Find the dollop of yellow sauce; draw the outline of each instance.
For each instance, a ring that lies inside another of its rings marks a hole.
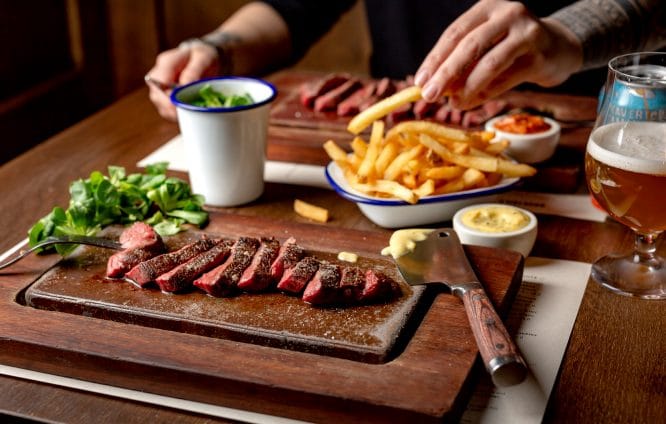
[[[342,251],[344,252],[339,252],[337,256],[338,260],[339,260],[352,263],[356,263],[358,260],[358,255],[354,253],[348,252],[346,252]]]
[[[396,259],[414,250],[416,245],[416,242],[425,240],[428,234],[434,231],[433,229],[402,229],[396,231],[391,235],[388,246],[381,250],[381,254],[385,256],[391,256]]]
[[[510,232],[518,230],[528,225],[530,220],[526,214],[516,208],[509,206],[480,206],[482,207],[472,209],[463,214],[461,220],[464,225],[477,231],[497,233],[500,232]]]

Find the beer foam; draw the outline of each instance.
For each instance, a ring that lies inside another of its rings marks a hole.
[[[610,166],[633,172],[658,175],[666,175],[666,123],[658,122],[643,122],[633,121],[631,122],[621,122],[609,124],[595,129],[591,135],[587,147],[587,151],[593,158]]]

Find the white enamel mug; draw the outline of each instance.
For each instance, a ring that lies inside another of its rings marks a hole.
[[[277,92],[273,85],[260,79],[244,77],[225,76],[204,79],[175,88],[171,95],[171,101],[176,106],[178,121],[187,157],[190,181],[193,192],[204,196],[206,205],[226,207],[241,205],[256,200],[264,191],[264,169],[266,157],[268,121],[270,104],[275,99]],[[207,107],[195,106],[191,102],[198,97],[199,90],[208,83],[212,89],[226,95],[242,95],[249,94],[253,100],[253,104],[231,107]]]

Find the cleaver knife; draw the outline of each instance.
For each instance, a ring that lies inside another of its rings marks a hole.
[[[503,387],[521,383],[527,375],[527,368],[525,362],[494,308],[484,289],[471,267],[456,232],[448,227],[431,231],[424,240],[416,242],[414,250],[395,259],[401,275],[409,285],[419,285],[433,283],[439,283],[448,286],[453,294],[461,298],[463,303],[484,364],[496,386]]]

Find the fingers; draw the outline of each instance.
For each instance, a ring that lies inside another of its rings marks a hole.
[[[219,57],[216,49],[208,45],[201,43],[197,43],[192,45],[186,50],[188,53],[188,60],[180,73],[178,81],[180,85],[187,84],[207,76],[212,76],[217,73],[219,66],[218,61]]]
[[[202,77],[214,75],[218,68],[218,55],[215,48],[201,43],[192,45],[186,49],[178,48],[165,51],[157,56],[156,65],[146,74],[167,86],[183,85],[202,78]],[[168,120],[177,121],[176,110],[169,97],[171,89],[162,89],[153,84],[149,84],[149,97],[160,115]]]
[[[466,109],[477,106],[487,99],[499,94],[498,89],[507,85],[506,81],[496,81],[509,69],[519,64],[520,73],[510,77],[510,88],[529,79],[532,72],[541,72],[535,67],[527,67],[531,63],[536,63],[544,39],[542,25],[521,3],[496,0],[488,0],[479,2],[447,29],[423,63],[417,73],[416,83],[422,86],[424,100],[434,101],[445,95],[450,97],[449,101],[454,107]],[[523,80],[517,82],[518,76]]]
[[[441,93],[442,89],[452,82],[461,71],[463,66],[459,66],[455,69],[445,67],[444,65],[452,54],[463,40],[479,26],[487,21],[488,17],[485,9],[478,6],[486,2],[479,2],[450,25],[444,32],[423,62],[415,76],[415,84],[420,86],[424,89],[423,95],[426,100],[433,101],[437,99]]]

